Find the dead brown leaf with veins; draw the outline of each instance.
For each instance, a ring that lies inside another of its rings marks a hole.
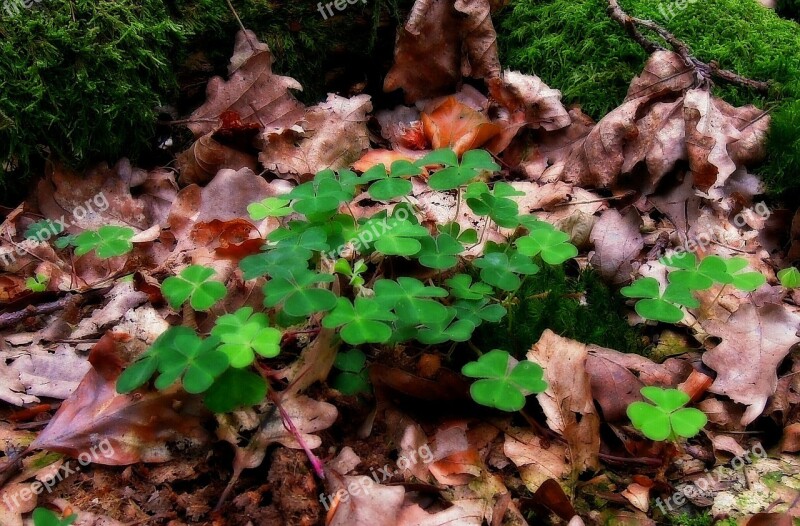
[[[718,373],[709,391],[724,395],[748,407],[741,419],[742,425],[747,425],[761,415],[770,396],[775,393],[778,381],[776,372],[777,368],[800,338],[796,335],[800,327],[800,315],[785,305],[769,304],[758,308],[750,303],[743,303],[726,322],[715,320],[700,323],[707,332],[722,339],[719,345],[703,354],[703,362]]]

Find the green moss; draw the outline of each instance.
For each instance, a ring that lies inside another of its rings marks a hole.
[[[766,96],[741,88],[720,84],[714,92],[735,105],[751,103],[771,109],[776,128],[770,136],[768,162],[759,169],[773,194],[790,198],[800,190],[800,129],[797,125],[800,87],[800,26],[794,22],[780,18],[774,12],[759,5],[756,0],[696,0],[681,11],[669,1],[621,0],[621,5],[632,15],[657,21],[689,45],[697,57],[705,61],[716,60],[721,66],[753,79],[774,81],[771,94]],[[593,118],[599,118],[622,102],[631,79],[641,71],[646,55],[606,13],[607,2],[603,0],[512,0],[511,6],[501,14],[499,38],[501,58],[508,67],[537,74],[552,87],[562,90],[565,104],[579,103]]]
[[[679,515],[668,515],[669,524],[672,526],[710,526],[714,524],[712,516],[707,512],[695,515],[693,514],[683,513]]]
[[[48,150],[58,157],[79,160],[95,157],[115,159],[124,145],[127,153],[135,157],[152,136],[155,109],[177,87],[169,58],[181,38],[180,27],[169,19],[162,2],[155,0],[128,2],[105,0],[48,0],[29,9],[20,6],[16,16],[0,13],[0,168],[15,167],[24,178]]]
[[[590,270],[584,271],[576,278],[567,276],[563,268],[543,264],[540,273],[527,278],[517,294],[515,304],[508,306],[509,314],[505,320],[496,324],[485,324],[479,327],[472,341],[481,349],[503,348],[518,357],[523,356],[540,337],[544,330],[549,329],[560,335],[583,342],[611,348],[625,352],[644,353],[645,347],[640,329],[629,325],[624,314],[624,299],[608,287],[596,273]]]

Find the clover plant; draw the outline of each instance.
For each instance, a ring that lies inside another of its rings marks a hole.
[[[53,221],[49,219],[44,219],[31,224],[25,231],[23,235],[26,239],[34,241],[40,241],[48,239],[53,236],[57,236],[63,233],[64,229],[64,225],[58,221]]]
[[[33,277],[27,277],[25,284],[26,288],[34,292],[42,292],[46,290],[49,279],[45,274],[37,274]]]
[[[632,298],[642,298],[635,305],[636,312],[645,319],[673,323],[679,323],[684,316],[681,306],[693,308],[699,307],[700,303],[691,295],[691,291],[687,288],[671,283],[662,290],[658,281],[650,276],[635,281],[629,286],[625,287],[620,291],[622,295]]]
[[[69,526],[77,520],[78,516],[74,513],[66,517],[61,517],[56,513],[46,508],[38,507],[33,512],[32,516],[33,518],[34,526]]]
[[[101,226],[97,231],[90,230],[82,232],[71,239],[71,244],[75,246],[75,255],[80,256],[94,250],[98,258],[107,259],[112,257],[121,256],[133,250],[132,239],[134,235],[134,230],[128,227],[123,227],[110,225]]]
[[[639,401],[631,403],[627,409],[627,414],[636,429],[652,440],[660,441],[665,440],[675,440],[679,437],[688,438],[697,435],[707,422],[707,415],[698,409],[685,407],[690,399],[689,395],[679,389],[666,389],[658,387],[648,386],[640,389],[641,395],[652,403]]]
[[[782,286],[786,288],[796,288],[800,286],[800,271],[795,267],[788,267],[790,268],[783,269],[778,272],[777,276]]]
[[[371,389],[368,374],[366,367],[366,355],[360,349],[351,349],[345,352],[339,352],[335,358],[334,366],[342,372],[333,379],[332,386],[345,395],[354,395],[364,393],[369,393]]]
[[[462,373],[466,376],[480,379],[472,384],[470,391],[472,398],[480,404],[510,412],[521,410],[525,404],[525,397],[530,394],[541,393],[547,389],[547,384],[543,379],[543,369],[537,364],[530,361],[523,361],[515,363],[507,351],[496,349],[482,355],[477,361],[467,363],[462,369]]]
[[[221,282],[212,280],[211,277],[217,273],[213,269],[199,265],[190,265],[177,276],[168,277],[162,284],[162,293],[172,308],[178,308],[188,300],[190,305],[193,309],[202,311],[211,308],[214,304],[225,296],[226,292],[225,285]]]

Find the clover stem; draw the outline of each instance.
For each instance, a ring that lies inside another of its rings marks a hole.
[[[709,307],[709,309],[713,309],[714,307],[725,290],[728,284],[723,284],[722,288],[720,290],[712,302],[712,303]]]
[[[467,343],[468,345],[478,356],[479,357],[483,355],[483,352],[470,340],[468,340]]]
[[[324,466],[322,462],[310,449],[303,439],[301,434],[297,429],[288,413],[281,404],[279,395],[273,390],[269,388],[269,397],[278,409],[284,426],[293,436],[304,451],[307,457],[311,463],[315,473],[321,480],[325,480]]]
[[[457,186],[457,191],[456,200],[457,200],[455,216],[452,221],[458,224],[458,219],[460,211],[461,197],[461,186]]]

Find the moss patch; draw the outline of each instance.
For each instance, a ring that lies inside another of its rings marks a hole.
[[[770,137],[768,162],[759,170],[773,193],[795,201],[800,185],[800,110],[800,27],[795,22],[783,19],[753,0],[696,0],[681,11],[671,1],[621,0],[620,4],[631,15],[657,21],[689,45],[697,57],[705,61],[716,60],[721,66],[753,79],[775,81],[773,91],[766,96],[741,88],[720,84],[715,89],[718,95],[736,105],[751,103],[771,109],[775,125]],[[501,61],[509,67],[535,73],[551,86],[561,90],[566,104],[579,103],[593,118],[599,118],[622,102],[631,79],[641,71],[646,55],[606,13],[606,0],[516,0],[499,16]]]
[[[560,335],[589,344],[595,344],[624,352],[645,353],[646,347],[640,328],[630,326],[624,314],[624,298],[608,287],[596,273],[591,270],[584,271],[577,277],[568,277],[563,267],[553,267],[542,263],[540,272],[527,278],[516,295],[517,301],[508,307],[508,317],[500,323],[480,325],[471,341],[481,349],[487,350],[498,348],[507,350],[517,357],[522,357],[541,336],[545,329],[550,329]]]

